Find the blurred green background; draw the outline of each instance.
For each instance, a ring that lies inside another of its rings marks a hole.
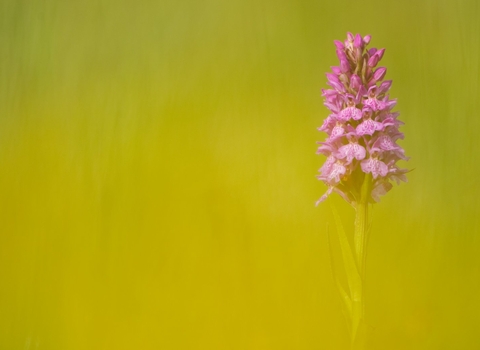
[[[333,39],[344,40],[347,31],[373,35],[370,47],[387,47],[382,64],[388,67],[387,78],[395,80],[390,94],[397,99],[406,139],[401,143],[410,157],[409,183],[396,187],[374,208],[374,223],[369,245],[367,295],[367,319],[372,328],[369,349],[480,349],[480,189],[478,183],[480,152],[480,3],[475,0],[339,1],[233,0],[173,1],[93,0],[71,1],[37,0],[0,0],[0,349],[173,349],[347,349],[348,334],[331,273],[326,238],[327,224],[333,222],[329,205],[313,206],[327,188],[314,177],[325,158],[316,155],[316,142],[326,136],[316,130],[328,114],[319,92],[326,86],[325,72],[337,62]],[[354,211],[337,196],[331,196],[351,233]]]

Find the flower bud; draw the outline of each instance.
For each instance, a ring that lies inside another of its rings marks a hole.
[[[350,71],[350,65],[347,59],[341,59],[340,62],[340,68],[341,72],[346,73]]]
[[[377,91],[377,94],[381,94],[387,92],[390,88],[392,84],[392,80],[386,80],[388,81],[383,81],[380,85]]]
[[[358,34],[355,35],[354,43],[354,47],[357,48],[361,48],[363,45],[362,37]]]
[[[343,50],[345,47],[343,43],[337,40],[335,40],[334,43],[337,48],[338,49]]]
[[[357,91],[360,87],[362,84],[361,80],[359,76],[355,74],[353,74],[350,79],[350,86],[352,89]]]
[[[368,66],[373,68],[374,67],[378,64],[379,60],[379,56],[376,54],[375,54],[369,58],[368,62]]]
[[[336,66],[332,66],[331,69],[334,74],[339,75],[341,74],[341,70],[340,67]]]
[[[374,54],[378,55],[380,61],[382,59],[385,51],[385,48],[383,48],[379,50]]]
[[[386,73],[387,69],[384,67],[378,67],[380,68],[376,69],[373,75],[373,78],[372,78],[375,82],[379,81],[383,79]]]
[[[337,56],[340,61],[344,60],[348,60],[344,50],[338,49],[336,51]]]
[[[335,74],[328,73],[326,74],[329,84],[337,90],[340,91],[344,91],[345,89],[343,85]]]

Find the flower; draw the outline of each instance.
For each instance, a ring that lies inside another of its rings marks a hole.
[[[357,143],[357,141],[352,141],[354,142],[351,142],[346,145],[341,146],[338,150],[337,157],[340,159],[346,158],[348,163],[352,163],[353,159],[361,160],[365,158],[366,152],[365,148]]]
[[[367,173],[371,173],[374,179],[375,179],[380,176],[381,177],[385,177],[388,173],[388,169],[387,165],[375,157],[371,157],[371,158],[362,161],[361,164],[361,168],[363,172]]]
[[[396,104],[396,100],[389,97],[388,93],[392,84],[391,80],[383,80],[388,70],[384,67],[377,67],[384,55],[385,49],[367,48],[371,38],[370,34],[364,37],[347,33],[347,39],[343,42],[334,40],[339,66],[332,67],[332,73],[326,73],[328,84],[332,88],[321,90],[325,105],[331,112],[319,129],[327,134],[326,140],[321,142],[317,152],[326,156],[327,158],[317,177],[329,187],[327,191],[316,203],[324,201],[332,192],[337,192],[353,206],[357,200],[366,174],[371,174],[372,182],[369,201],[379,201],[380,196],[385,195],[392,187],[391,181],[398,182],[407,180],[405,175],[409,170],[399,168],[396,164],[399,160],[407,160],[404,149],[395,142],[405,136],[398,130],[403,123],[398,119],[399,113],[392,111]]]

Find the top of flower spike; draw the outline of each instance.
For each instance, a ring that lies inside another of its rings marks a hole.
[[[398,118],[399,113],[392,111],[397,101],[389,98],[388,92],[393,81],[383,81],[387,71],[386,67],[376,67],[385,54],[385,49],[367,48],[371,38],[370,34],[363,37],[357,34],[348,33],[345,41],[334,41],[339,62],[339,66],[332,67],[332,73],[326,73],[328,83],[333,89],[322,90],[325,105],[331,112],[319,130],[326,132],[328,136],[325,141],[321,142],[317,152],[326,155],[327,159],[318,176],[328,187],[327,193],[316,203],[323,201],[333,191],[337,192],[351,204],[356,204],[365,175],[370,173],[373,179],[370,201],[378,201],[380,195],[386,194],[392,187],[390,181],[406,181],[405,174],[407,170],[398,168],[395,163],[401,159],[408,160],[403,149],[395,143],[399,139],[403,139],[403,135],[398,129],[403,123]]]

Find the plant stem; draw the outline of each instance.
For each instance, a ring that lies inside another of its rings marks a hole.
[[[372,178],[370,174],[366,174],[361,189],[361,194],[360,199],[356,205],[356,211],[355,224],[354,239],[355,255],[358,272],[361,280],[360,290],[356,291],[354,299],[354,303],[352,319],[352,349],[363,349],[363,344],[366,339],[366,330],[364,321],[365,315],[364,297],[365,293],[365,276],[366,254],[366,249],[368,229],[368,224],[369,220],[368,215],[368,202],[370,195],[372,183]]]
[[[365,266],[366,250],[368,222],[368,200],[370,196],[372,180],[371,175],[367,174],[364,179],[361,189],[361,197],[359,202],[357,203],[356,208],[355,228],[354,237],[354,242],[357,264],[358,270],[360,275],[363,281],[365,274]]]

